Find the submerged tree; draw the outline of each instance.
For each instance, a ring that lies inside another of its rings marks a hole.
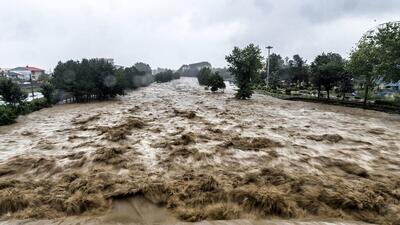
[[[220,73],[216,72],[211,75],[208,81],[208,86],[210,86],[212,92],[216,92],[219,89],[225,89],[226,87],[226,86],[223,79],[219,74]]]
[[[251,85],[252,81],[256,80],[260,78],[260,73],[262,69],[262,62],[263,58],[261,55],[261,49],[253,44],[251,44],[246,47],[242,49],[235,47],[230,55],[226,56],[226,59],[228,63],[228,68],[229,72],[233,74],[235,78],[235,82],[239,89],[236,95],[237,99],[244,99],[252,97],[253,91]]]
[[[210,68],[206,67],[204,68],[202,68],[199,72],[197,76],[197,77],[199,84],[199,85],[204,86],[208,86],[210,78],[212,74],[212,72]]]

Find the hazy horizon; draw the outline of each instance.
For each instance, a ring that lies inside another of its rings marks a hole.
[[[170,1],[154,0],[147,1],[109,0],[64,1],[38,0],[22,0],[18,1],[0,0],[0,25],[2,32],[0,36],[0,68],[5,68],[28,65],[40,67],[47,70],[52,69],[61,60],[101,57],[114,58],[117,65],[130,66],[139,61],[150,64],[153,69],[159,67],[177,69],[183,64],[208,61],[215,67],[222,67],[226,65],[224,56],[230,53],[234,46],[242,47],[251,42],[261,46],[266,56],[265,46],[270,45],[274,46],[273,52],[290,57],[295,54],[299,54],[310,62],[317,55],[323,52],[337,52],[346,57],[361,37],[363,33],[381,23],[399,20],[400,10],[400,2],[393,0],[378,1],[368,0],[341,0],[337,1],[319,0],[298,1],[294,0],[277,1],[267,0],[218,0],[214,1],[174,0]]]

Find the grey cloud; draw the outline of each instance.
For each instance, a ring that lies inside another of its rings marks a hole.
[[[386,0],[382,1],[376,0],[334,0],[336,1],[328,0],[319,0],[315,1],[307,1],[300,9],[301,15],[310,20],[311,22],[316,23],[324,22],[338,19],[342,17],[372,16],[379,15],[383,13],[394,12],[399,11],[400,5],[400,1],[396,0]]]
[[[268,0],[141,0],[134,1],[128,0],[57,0],[0,0],[0,51],[0,67],[9,67],[30,64],[48,69],[55,66],[58,60],[79,59],[86,57],[113,57],[118,64],[130,66],[139,61],[145,61],[153,67],[163,67],[178,68],[181,64],[207,60],[217,67],[226,65],[224,57],[235,46],[244,46],[252,41],[264,48],[266,44],[275,46],[274,51],[284,56],[289,56],[298,53],[310,60],[323,51],[334,51],[345,55],[351,49],[365,31],[376,25],[375,18],[378,22],[397,20],[400,13],[398,1],[390,0],[372,1],[340,0],[336,1],[312,0],[284,0],[280,1]]]

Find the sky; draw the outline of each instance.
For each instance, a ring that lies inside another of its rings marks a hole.
[[[137,62],[146,62],[154,68],[160,67],[165,68],[178,69],[181,65],[203,61],[208,61],[215,67],[226,67],[225,55],[229,54],[234,46],[243,47],[250,43],[261,46],[266,57],[265,47],[269,45],[273,46],[272,52],[291,57],[296,53],[310,62],[321,52],[336,52],[346,57],[365,32],[384,22],[400,20],[400,0],[240,0],[0,0],[0,68],[9,68],[19,66],[35,66],[48,70],[54,68],[58,61],[65,61],[70,59],[79,60],[83,58],[114,58],[117,65],[130,66]]]

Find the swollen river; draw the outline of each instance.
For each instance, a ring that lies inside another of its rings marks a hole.
[[[400,220],[400,116],[379,112],[310,103],[285,101],[266,96],[256,95],[250,100],[244,101],[233,99],[234,91],[232,86],[223,93],[210,93],[197,85],[197,79],[183,78],[170,83],[159,84],[133,91],[115,100],[101,103],[59,105],[19,118],[17,124],[0,127],[0,224],[205,224],[222,225],[247,224],[251,225],[284,224],[358,224],[366,223],[397,224]]]

